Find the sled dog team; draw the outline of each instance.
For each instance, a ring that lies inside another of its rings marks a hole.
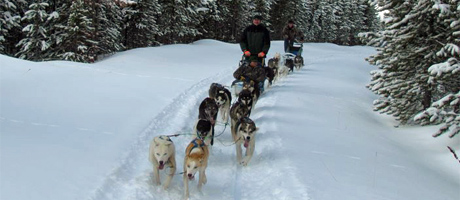
[[[188,182],[194,180],[196,172],[199,172],[198,188],[200,192],[202,187],[207,181],[205,170],[206,170],[209,156],[209,146],[212,146],[214,142],[214,129],[216,122],[218,113],[220,113],[222,119],[225,123],[230,116],[230,124],[233,141],[236,147],[236,158],[239,165],[247,166],[253,155],[255,147],[255,134],[258,129],[254,121],[249,118],[251,112],[260,94],[257,94],[254,83],[248,82],[243,84],[242,90],[236,95],[237,101],[232,105],[232,96],[230,91],[222,85],[218,83],[212,83],[209,89],[209,96],[202,101],[199,107],[198,119],[195,124],[194,129],[194,138],[188,145],[185,151],[183,171],[184,195],[187,200],[189,197],[189,191]],[[159,171],[168,168],[167,175],[163,186],[166,190],[170,184],[172,179],[176,172],[175,147],[173,142],[169,136],[161,135],[156,137],[150,142],[149,155],[149,159],[153,166],[154,183],[161,186],[160,176]],[[274,58],[269,60],[267,70],[267,76],[270,86],[272,81],[284,76],[288,73],[289,69],[285,66],[279,66],[280,55],[277,53]],[[242,144],[246,150],[244,158],[242,152]]]

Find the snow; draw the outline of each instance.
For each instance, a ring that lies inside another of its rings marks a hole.
[[[213,81],[229,86],[241,55],[239,45],[209,40],[201,40],[189,45],[180,44],[136,49],[119,53],[100,62],[88,64],[61,61],[45,62],[29,62],[0,55],[0,200],[40,200],[183,199],[182,175],[176,174],[168,191],[152,184],[152,167],[148,160],[148,145],[154,136],[178,133],[183,135],[172,138],[176,146],[177,172],[182,172],[185,147],[191,140],[191,131],[198,114],[198,104],[206,97],[209,86]],[[197,179],[190,184],[191,199],[239,199],[384,200],[434,200],[460,200],[460,166],[446,146],[460,152],[460,137],[450,139],[445,136],[431,138],[438,127],[394,127],[397,123],[391,118],[372,111],[372,103],[377,97],[364,87],[370,80],[370,71],[376,70],[363,59],[375,53],[371,47],[346,47],[329,44],[304,43],[305,67],[289,75],[264,91],[251,117],[260,129],[256,136],[256,148],[253,158],[247,167],[237,165],[229,127],[216,126],[216,134],[220,134],[212,148],[207,173],[208,180],[201,193],[196,189]],[[273,41],[268,57],[283,50],[283,41]]]

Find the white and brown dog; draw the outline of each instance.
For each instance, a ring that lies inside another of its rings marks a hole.
[[[160,178],[159,170],[163,170],[166,166],[171,170],[167,173],[167,177],[164,185],[164,189],[167,189],[174,175],[176,170],[175,149],[174,143],[172,141],[168,136],[157,136],[150,142],[149,155],[149,159],[153,166],[154,178],[155,178],[154,182],[158,185],[161,185]]]
[[[219,108],[219,112],[224,122],[227,122],[232,99],[232,96],[230,91],[222,85],[218,83],[212,83],[209,90],[209,97],[215,100]]]
[[[202,185],[206,184],[207,180],[205,172],[207,166],[209,155],[209,151],[207,146],[202,139],[197,138],[190,142],[190,143],[187,147],[185,152],[184,165],[184,173],[183,177],[184,187],[185,191],[184,192],[185,199],[189,199],[189,187],[188,183],[195,178],[196,172],[199,172],[198,190],[201,191]]]
[[[235,132],[233,135],[233,139],[235,143],[236,147],[236,151],[237,161],[240,165],[247,166],[253,155],[255,147],[255,135],[258,129],[253,121],[248,117],[242,117],[237,123],[235,127]],[[241,145],[243,145],[246,149],[245,156],[243,159],[242,154],[242,149]]]

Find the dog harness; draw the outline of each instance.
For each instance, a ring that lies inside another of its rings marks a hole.
[[[199,138],[194,139],[191,143],[195,146],[192,147],[190,151],[193,150],[193,149],[198,147],[201,148],[205,146],[206,146],[203,140]],[[200,143],[197,142],[197,140],[200,140]]]

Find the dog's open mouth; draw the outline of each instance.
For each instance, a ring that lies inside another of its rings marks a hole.
[[[250,140],[249,139],[245,139],[244,143],[244,147],[247,148],[249,146],[249,142]]]
[[[160,161],[159,164],[159,169],[162,170],[164,168],[165,164],[163,161]]]

